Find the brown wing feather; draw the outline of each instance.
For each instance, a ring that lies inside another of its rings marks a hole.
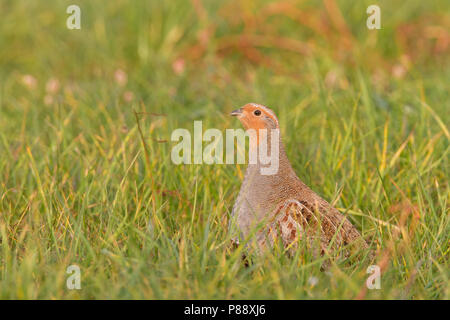
[[[341,214],[335,208],[318,205],[314,206],[307,202],[294,199],[285,202],[275,213],[272,221],[266,230],[264,237],[260,243],[265,247],[268,243],[271,247],[279,235],[284,245],[290,252],[294,252],[298,247],[299,240],[305,240],[308,248],[313,249],[313,256],[322,255],[329,250],[335,251],[343,246],[351,243],[359,248],[367,248],[367,244],[353,225]],[[315,244],[319,243],[319,248]]]

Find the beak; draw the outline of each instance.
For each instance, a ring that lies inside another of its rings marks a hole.
[[[230,113],[231,116],[238,116],[242,115],[242,110],[241,108],[236,110],[235,110]]]

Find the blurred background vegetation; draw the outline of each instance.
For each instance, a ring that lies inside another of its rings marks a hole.
[[[0,0],[0,48],[0,298],[433,298],[449,298],[448,279],[449,226],[448,203],[450,2],[445,0],[371,1],[326,0],[322,1],[207,0],[147,1],[48,1]],[[177,127],[192,129],[193,120],[204,120],[204,126],[226,129],[240,126],[226,114],[249,101],[272,107],[279,116],[288,154],[299,176],[349,217],[371,242],[383,268],[383,290],[365,291],[365,267],[337,265],[329,275],[317,270],[321,262],[268,258],[247,269],[240,264],[239,255],[227,252],[227,219],[238,190],[244,167],[226,166],[174,166],[170,161],[170,132]],[[83,291],[72,291],[65,289],[66,269],[69,264],[79,264],[83,271]],[[66,8],[73,3],[81,7],[81,30],[68,30]],[[366,8],[373,3],[381,7],[381,30],[368,30]],[[311,285],[310,274],[319,279],[318,285]]]

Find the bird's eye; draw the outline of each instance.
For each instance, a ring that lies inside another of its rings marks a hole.
[[[255,110],[254,113],[254,115],[259,116],[261,115],[261,111],[259,110]]]

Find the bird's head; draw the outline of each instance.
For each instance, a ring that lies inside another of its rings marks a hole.
[[[249,103],[238,109],[231,112],[231,116],[237,116],[246,130],[251,129],[257,130],[262,129],[278,129],[279,127],[278,120],[274,112],[267,107],[257,104],[253,103]]]

